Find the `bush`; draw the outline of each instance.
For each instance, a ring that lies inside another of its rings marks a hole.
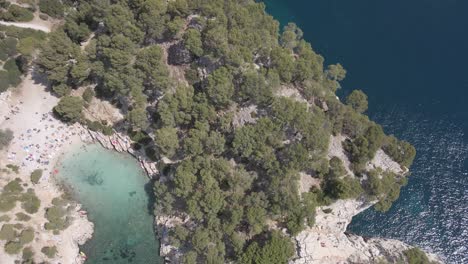
[[[24,245],[33,241],[34,237],[34,230],[32,229],[27,229],[22,231],[19,237],[19,241],[21,245]]]
[[[15,38],[7,37],[4,39],[0,40],[0,60],[5,61],[10,57],[16,54],[16,49],[17,41]]]
[[[38,169],[34,170],[31,174],[30,179],[31,177],[31,182],[34,184],[38,184],[42,176],[43,172],[41,169]]]
[[[65,122],[73,123],[79,120],[80,119],[83,106],[83,100],[79,97],[69,96],[65,96],[60,99],[60,100],[57,105],[53,108],[55,113],[56,113],[61,120]]]
[[[34,16],[32,12],[27,9],[17,5],[13,4],[8,7],[8,11],[0,14],[0,17],[5,20],[10,21],[27,22],[33,20]]]
[[[14,138],[13,133],[10,129],[6,129],[4,130],[0,129],[0,150],[1,150],[9,146],[10,143],[13,139]],[[0,90],[1,92],[1,88]]]
[[[18,194],[22,192],[24,190],[22,186],[21,185],[21,180],[18,178],[16,178],[8,183],[8,184],[4,186],[4,193],[9,193]],[[8,168],[8,165],[7,166]]]
[[[57,250],[55,246],[49,247],[46,246],[41,249],[41,252],[44,254],[49,258],[53,258],[57,252]]]
[[[0,240],[8,240],[6,241],[12,240],[16,238],[16,232],[12,224],[4,224],[0,230]]]
[[[403,251],[403,254],[406,256],[408,264],[429,264],[430,262],[428,258],[424,252],[418,248],[413,248]]]
[[[48,221],[50,221],[45,224],[45,229],[48,230],[52,230],[56,231],[63,230],[69,225],[69,220],[67,216],[66,218],[66,211],[61,204],[60,204],[47,208],[46,211],[45,216]]]
[[[2,193],[1,195],[0,193],[0,212],[4,212],[12,210],[14,207],[15,209],[17,198],[14,196],[15,195]]]
[[[34,254],[31,248],[32,247],[27,247],[23,249],[22,256],[22,262],[20,263],[29,264],[33,264],[33,256]]]
[[[22,245],[18,242],[14,241],[10,241],[5,244],[5,252],[8,254],[14,255],[19,253],[22,247]]]
[[[95,93],[92,89],[88,87],[84,92],[82,96],[85,102],[90,103],[95,95]]]
[[[64,10],[63,4],[58,0],[40,0],[39,4],[39,8],[41,12],[55,18],[59,18],[63,16]]]
[[[346,104],[347,104],[353,108],[356,112],[361,113],[365,112],[367,110],[368,106],[367,96],[363,91],[359,90],[354,90],[346,99]]]
[[[33,189],[30,189],[26,192],[28,193],[23,194],[23,195],[21,199],[22,200],[22,204],[21,206],[27,213],[32,214],[36,213],[38,210],[40,206],[40,201],[36,195],[35,194]]]
[[[16,214],[16,219],[19,221],[28,221],[32,218],[30,216],[22,212],[20,212]]]

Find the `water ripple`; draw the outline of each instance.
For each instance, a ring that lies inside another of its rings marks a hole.
[[[442,118],[438,120],[419,114],[410,114],[400,108],[393,111],[386,111],[372,118],[383,125],[387,132],[392,133],[412,143],[417,148],[417,156],[411,169],[412,173],[408,185],[402,189],[400,198],[387,213],[382,214],[369,209],[356,217],[348,228],[357,234],[394,238],[416,245],[443,256],[448,263],[468,263],[468,194],[468,166],[467,161],[468,147],[463,129],[449,118]]]

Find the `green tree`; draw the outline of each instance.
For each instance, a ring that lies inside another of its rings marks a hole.
[[[204,51],[203,48],[203,44],[201,38],[201,32],[195,29],[188,29],[183,36],[184,42],[185,47],[196,56],[198,56],[198,57],[202,55]]]
[[[346,100],[346,104],[347,104],[353,108],[356,112],[361,113],[365,112],[367,110],[368,106],[367,96],[365,93],[360,90],[353,90],[353,92],[347,96]]]
[[[210,74],[207,79],[206,92],[208,96],[212,101],[214,105],[220,108],[224,108],[228,106],[231,102],[232,97],[234,94],[233,76],[227,68],[221,67]]]
[[[55,18],[59,18],[63,16],[64,10],[63,4],[58,0],[40,0],[39,3],[39,8],[41,12]]]
[[[57,114],[60,119],[66,122],[73,123],[77,121],[81,118],[81,114],[83,107],[84,103],[82,99],[80,97],[68,96],[64,96],[66,97],[62,97],[58,103],[54,108],[54,112]]]
[[[154,140],[156,145],[161,153],[169,158],[175,155],[176,151],[179,147],[179,139],[177,133],[177,128],[165,127],[160,129],[155,132],[155,138]]]

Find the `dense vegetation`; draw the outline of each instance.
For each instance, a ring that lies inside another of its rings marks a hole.
[[[10,87],[15,87],[21,82],[21,76],[27,72],[31,61],[34,55],[34,50],[38,48],[40,43],[45,39],[45,33],[30,29],[25,29],[9,26],[0,25],[0,63],[3,63],[3,67],[0,70],[0,93],[6,90]]]
[[[135,147],[155,160],[165,157],[174,161],[167,164],[160,161],[161,179],[155,183],[154,190],[156,194],[155,215],[167,214],[182,217],[189,216],[191,220],[170,230],[170,241],[184,253],[183,263],[219,263],[229,261],[241,263],[285,263],[295,251],[289,238],[314,223],[315,207],[335,200],[367,196],[381,200],[378,208],[385,211],[397,196],[400,186],[405,183],[400,176],[377,171],[367,172],[366,165],[380,148],[404,166],[410,166],[415,154],[414,149],[407,143],[385,135],[382,128],[363,115],[367,108],[367,97],[360,91],[351,92],[344,105],[334,95],[347,72],[340,64],[324,66],[324,61],[302,37],[302,32],[295,24],[287,24],[281,32],[278,22],[265,13],[263,4],[252,1],[216,0],[172,1],[156,0],[88,1],[78,1],[73,9],[66,6],[65,25],[50,35],[37,64],[47,76],[54,93],[61,98],[54,111],[65,122],[81,122],[94,130],[109,130],[107,124],[86,120],[81,113],[94,95],[110,101],[127,116],[115,129],[128,132],[135,141]],[[349,175],[340,158],[327,159],[330,135],[346,135],[343,146],[349,156],[355,176]],[[321,179],[322,185],[300,195],[298,187],[301,172]],[[59,208],[47,210],[51,227],[62,227],[67,223]],[[255,111],[249,114],[254,121],[235,126],[239,111],[253,105]],[[85,92],[81,98],[69,95],[73,90],[89,84],[95,85],[94,91]],[[297,90],[304,100],[276,96],[288,88]],[[183,77],[174,78],[174,71],[183,71]],[[86,46],[79,46],[91,36],[95,33]],[[286,233],[278,232],[285,227]]]

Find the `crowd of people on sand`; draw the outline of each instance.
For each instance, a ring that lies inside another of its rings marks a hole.
[[[62,146],[66,144],[70,144],[70,139],[78,133],[70,129],[68,129],[66,125],[58,125],[51,112],[42,115],[35,127],[31,123],[31,127],[19,135],[15,135],[15,141],[18,146],[17,148],[10,148],[16,150],[16,151],[11,150],[7,155],[8,161],[13,163],[20,164],[21,167],[38,168],[42,166],[47,167]],[[21,160],[17,160],[17,157],[21,157]]]

